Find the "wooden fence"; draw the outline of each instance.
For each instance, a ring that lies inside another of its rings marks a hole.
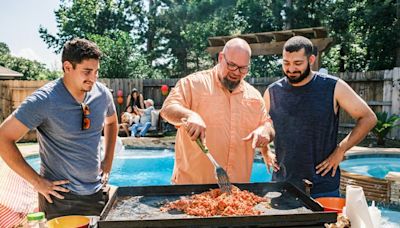
[[[400,68],[395,68],[392,70],[374,71],[359,73],[360,72],[341,73],[337,76],[347,82],[367,103],[375,112],[380,112],[384,111],[390,114],[400,114]],[[348,131],[353,127],[355,123],[353,119],[342,110],[340,113],[340,125],[343,131]],[[389,136],[400,140],[400,128],[393,129]]]
[[[400,68],[395,68],[390,70],[366,72],[346,73],[341,73],[337,76],[344,80],[371,106],[374,111],[385,111],[391,114],[400,114]],[[99,79],[99,81],[105,84],[114,91],[113,95],[116,103],[117,90],[122,90],[124,95],[124,104],[120,105],[116,104],[119,112],[123,111],[126,102],[126,98],[134,87],[138,89],[143,95],[145,99],[150,98],[154,100],[156,109],[161,107],[166,97],[161,94],[161,85],[168,85],[171,89],[179,79]],[[33,91],[46,83],[46,81],[0,81],[0,123],[19,106],[25,97],[33,92]],[[263,94],[268,85],[279,79],[277,78],[248,78],[247,81],[258,89]],[[340,117],[340,125],[342,131],[347,131],[354,126],[354,120],[341,110]],[[400,139],[400,129],[395,129],[390,136]]]
[[[38,88],[42,86],[49,81],[33,81],[11,80],[5,81],[0,81],[0,124],[9,115],[21,104],[23,100]],[[36,140],[36,131],[31,131],[22,139],[25,141],[31,141]]]

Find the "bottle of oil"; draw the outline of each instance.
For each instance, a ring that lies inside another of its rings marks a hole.
[[[38,212],[34,213],[29,213],[27,216],[27,227],[30,228],[47,228],[47,221],[45,217],[45,213],[43,212]]]

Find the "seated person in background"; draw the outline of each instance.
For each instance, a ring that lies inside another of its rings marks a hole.
[[[131,130],[132,134],[130,135],[135,137],[138,132],[139,128],[141,128],[140,133],[138,136],[139,137],[144,137],[148,130],[151,126],[151,113],[154,109],[154,103],[152,99],[148,99],[144,101],[144,102],[146,109],[140,109],[136,107],[134,109],[136,113],[137,111],[140,115],[140,119],[139,123],[135,124],[132,125]]]
[[[136,107],[140,109],[144,109],[145,108],[144,104],[144,100],[143,95],[139,93],[139,91],[135,88],[133,89],[132,90],[130,96],[129,94],[126,100],[127,101],[125,111],[131,113],[136,113],[134,114],[138,115],[140,114],[135,110],[135,106]]]
[[[139,123],[140,116],[133,113],[125,112],[121,114],[121,124],[119,124],[119,129],[122,129],[126,134],[126,136],[129,136],[129,127],[133,124]]]

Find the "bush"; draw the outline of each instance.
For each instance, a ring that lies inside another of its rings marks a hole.
[[[386,135],[394,128],[400,126],[400,124],[396,124],[397,121],[400,120],[400,116],[395,114],[393,114],[389,116],[387,112],[376,112],[377,120],[378,120],[376,125],[372,130],[373,134],[377,137],[377,145],[384,145],[385,143],[384,138],[385,140]]]

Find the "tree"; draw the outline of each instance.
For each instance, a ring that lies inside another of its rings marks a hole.
[[[219,35],[226,34],[234,21],[233,14],[234,1],[221,1],[223,0],[213,1],[198,0],[184,1],[154,1],[154,7],[157,7],[148,16],[148,20],[153,23],[153,29],[155,32],[153,38],[153,51],[154,57],[153,65],[159,68],[163,68],[166,75],[173,77],[181,77],[199,69],[212,65],[211,59],[205,51],[207,44],[207,37],[218,34]]]
[[[272,5],[271,0],[263,1],[215,1],[194,0],[190,1],[164,1],[164,4],[159,4],[158,14],[155,19],[160,42],[155,45],[158,49],[164,51],[164,56],[169,60],[163,64],[170,69],[169,74],[173,77],[181,77],[193,72],[199,70],[212,66],[211,56],[205,50],[208,45],[207,38],[213,36],[222,36],[269,31],[277,28],[272,17],[274,13],[271,9]],[[277,71],[276,64],[277,57],[265,56],[260,57],[255,57],[252,62],[252,76],[265,76],[266,73],[275,76]]]
[[[10,54],[10,50],[7,44],[2,42],[0,42],[0,55],[5,55]]]
[[[106,56],[102,64],[102,75],[109,77],[181,77],[193,72],[212,66],[213,61],[205,50],[208,45],[207,38],[213,36],[223,36],[321,26],[327,27],[335,42],[330,50],[322,56],[322,64],[332,72],[392,69],[396,64],[396,50],[400,50],[398,37],[399,31],[399,22],[396,16],[396,4],[394,0],[347,0],[296,1],[290,0],[267,0],[263,1],[249,0],[86,0],[61,0],[59,9],[55,13],[59,31],[54,35],[48,33],[47,29],[41,27],[39,31],[42,38],[50,48],[54,48],[56,52],[60,52],[65,41],[75,37],[91,38],[98,41]],[[250,77],[276,76],[282,72],[278,62],[279,56],[259,56],[253,58]]]
[[[243,0],[237,2],[235,11],[237,12],[236,18],[241,21],[241,28],[242,28],[240,33],[244,34],[249,33],[256,33],[268,31],[272,31],[281,30],[282,26],[282,21],[274,17],[277,13],[275,8],[273,7],[274,3],[270,0],[263,1],[251,0],[249,1]],[[275,56],[257,56],[252,58],[250,77],[274,77],[278,76],[282,74],[281,68],[278,62],[279,56],[273,55]],[[281,13],[279,11],[278,15]]]
[[[102,35],[89,35],[89,39],[93,41],[97,44],[104,54],[102,58],[100,70],[100,77],[113,78],[118,78],[129,77],[130,73],[128,69],[131,60],[130,60],[129,56],[134,52],[133,45],[133,40],[127,32],[119,31],[111,32]]]
[[[104,35],[112,31],[121,31],[130,32],[135,26],[134,24],[136,15],[140,15],[142,5],[140,1],[128,0],[121,0],[117,1],[109,0],[61,0],[59,9],[55,11],[57,26],[59,30],[57,35],[50,34],[47,29],[41,26],[39,30],[40,37],[45,41],[49,48],[54,48],[59,53],[62,49],[65,42],[75,37],[87,38],[90,34]]]
[[[332,72],[340,72],[349,71],[351,72],[390,69],[396,66],[396,50],[399,45],[398,37],[399,33],[399,22],[396,18],[396,4],[394,0],[386,0],[382,1],[372,0],[367,0],[359,1],[351,0],[347,1],[343,0],[339,0],[330,5],[329,10],[333,13],[327,14],[329,19],[327,25],[330,30],[330,35],[335,39],[335,44],[328,53],[323,61]]]
[[[140,49],[133,44],[136,40],[129,36],[133,29],[141,30],[141,25],[143,22],[142,13],[142,2],[138,0],[75,0],[62,0],[60,3],[60,8],[55,11],[57,25],[59,30],[56,35],[50,34],[46,28],[42,27],[39,28],[40,37],[45,41],[49,48],[53,48],[58,53],[61,51],[65,42],[75,37],[91,39],[99,44],[101,50],[106,54],[102,63],[101,76],[110,77],[118,77],[122,78],[131,76],[132,72],[129,71],[131,62],[135,59],[131,56]]]
[[[24,58],[15,57],[11,56],[9,47],[6,43],[0,42],[0,65],[8,68],[15,71],[22,73],[24,75],[19,79],[26,80],[51,80],[60,77],[60,72],[48,70],[43,63],[40,63],[36,61],[32,61]]]
[[[290,29],[320,26],[324,26],[328,28],[330,36],[334,39],[334,43],[332,47],[323,57],[322,62],[325,67],[328,67],[330,72],[359,71],[391,69],[396,66],[396,51],[399,47],[399,41],[398,36],[400,32],[399,20],[396,16],[396,0],[364,0],[360,1],[352,0],[295,1],[287,0],[274,0],[273,7],[281,8],[284,22],[290,25]]]
[[[363,0],[362,4],[358,4],[357,14],[356,15],[359,20],[355,20],[356,24],[355,29],[360,35],[366,51],[365,58],[365,70],[379,70],[390,69],[394,67],[396,63],[396,51],[399,46],[400,25],[399,20],[396,16],[396,9],[398,10],[399,2],[397,2],[397,8],[395,0]]]
[[[48,70],[43,63],[40,63],[36,61],[32,61],[27,59],[18,57],[14,57],[8,54],[4,54],[6,55],[0,55],[0,65],[4,66],[15,71],[19,72],[23,74],[22,80],[51,80],[59,77],[60,76],[60,72],[52,71]]]

